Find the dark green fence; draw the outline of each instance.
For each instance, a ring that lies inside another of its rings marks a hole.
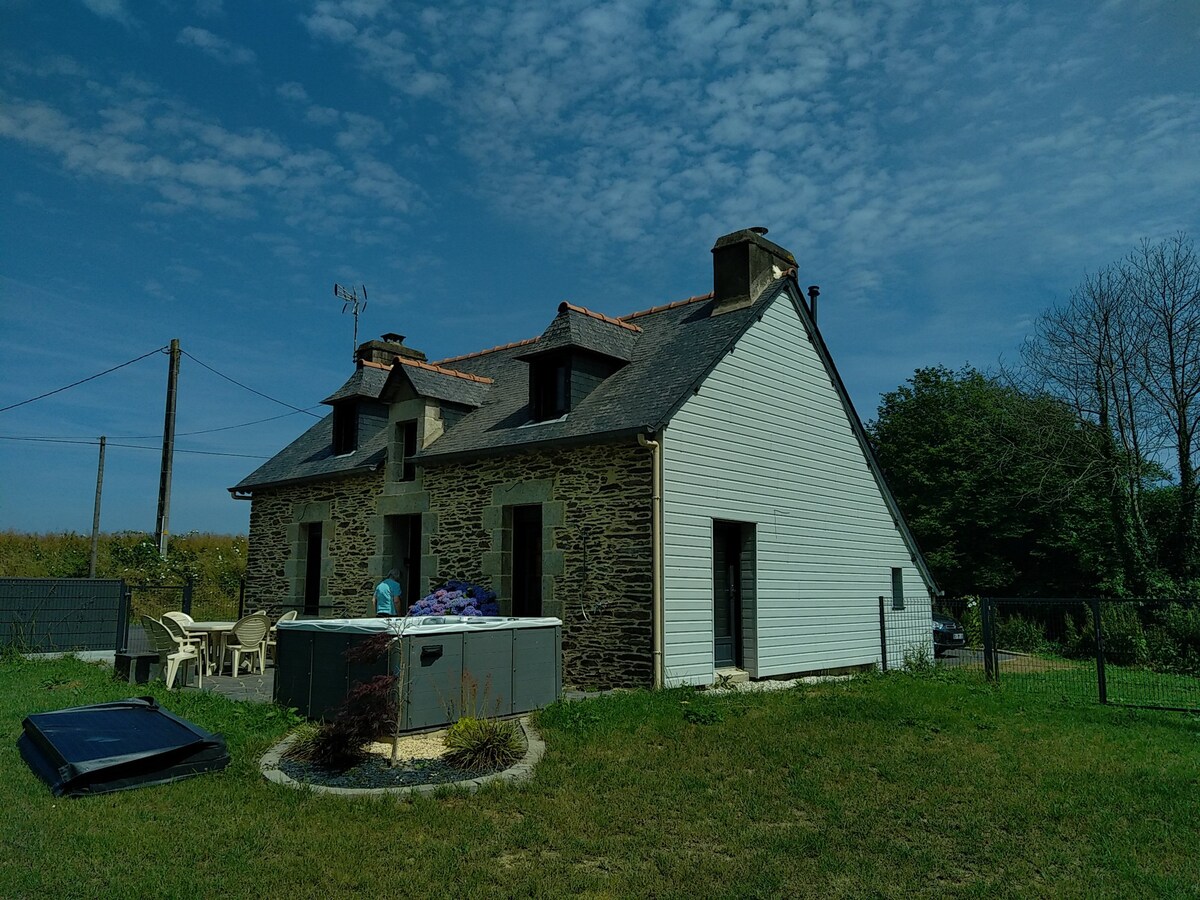
[[[1025,598],[987,598],[982,602],[983,662],[987,676],[1012,690],[1038,693],[1062,699],[1184,711],[1200,711],[1200,601],[1195,599]]]
[[[24,653],[83,651],[112,651],[123,630],[127,598],[124,583],[119,580],[97,579],[26,579],[4,578],[0,580],[0,647],[13,647]]]

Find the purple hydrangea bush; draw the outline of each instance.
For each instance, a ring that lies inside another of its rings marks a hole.
[[[487,588],[464,581],[451,580],[408,608],[408,616],[442,615],[473,616],[499,616],[499,609],[495,592]]]

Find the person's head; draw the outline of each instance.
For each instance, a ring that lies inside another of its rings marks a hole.
[[[386,578],[399,582],[401,578],[401,572],[399,568],[393,566],[387,573]]]

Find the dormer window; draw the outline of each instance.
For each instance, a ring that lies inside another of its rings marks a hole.
[[[530,403],[532,418],[536,421],[544,421],[559,418],[569,411],[571,404],[571,361],[569,355],[560,355],[535,361],[530,363]]]
[[[358,448],[358,405],[353,401],[343,401],[335,404],[333,408],[333,427],[332,450],[334,455],[341,455],[353,452]]]

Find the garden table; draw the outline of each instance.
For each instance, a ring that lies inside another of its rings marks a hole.
[[[206,654],[206,674],[213,674],[213,656],[214,652],[218,653],[217,660],[223,661],[226,641],[236,622],[232,621],[197,621],[183,625],[186,633],[204,635],[208,643]],[[220,674],[220,662],[218,662],[216,674]]]

